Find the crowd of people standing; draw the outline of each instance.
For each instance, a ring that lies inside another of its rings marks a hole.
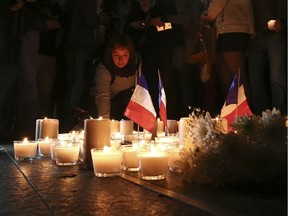
[[[125,106],[121,91],[128,92],[129,98],[140,70],[145,76],[154,107],[158,113],[159,94],[158,90],[159,74],[162,79],[166,94],[168,119],[179,119],[190,114],[193,108],[200,108],[209,112],[213,115],[219,114],[234,76],[239,70],[249,104],[253,113],[258,114],[267,109],[278,108],[285,116],[287,112],[287,0],[104,0],[1,0],[0,5],[1,20],[0,25],[0,132],[2,137],[7,133],[15,138],[27,137],[34,138],[35,119],[47,117],[60,119],[60,132],[68,132],[79,120],[78,116],[84,113],[96,118],[102,115],[106,117],[123,118],[119,115],[111,117],[109,109],[117,110],[117,103],[122,110]],[[198,44],[199,34],[203,35],[203,30],[215,27],[215,31],[210,31],[214,35]],[[202,80],[203,65],[210,70],[208,78]],[[108,111],[106,105],[106,100],[114,102],[108,105]],[[214,41],[216,49],[212,51]]]

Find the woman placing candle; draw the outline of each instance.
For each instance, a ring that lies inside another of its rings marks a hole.
[[[94,80],[95,88],[94,93],[98,116],[102,116],[104,118],[108,118],[118,120],[125,118],[123,114],[130,99],[132,95],[135,85],[137,81],[137,71],[139,63],[139,59],[135,53],[133,44],[131,40],[128,36],[124,35],[115,35],[108,43],[105,49],[103,58],[96,69],[96,72]]]

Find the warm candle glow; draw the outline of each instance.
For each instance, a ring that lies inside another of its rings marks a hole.
[[[122,152],[120,151],[114,150],[113,151],[111,147],[105,146],[104,146],[103,150],[99,150],[95,148],[91,150],[91,154],[93,163],[93,167],[95,176],[100,177],[114,176],[118,174],[121,170]]]

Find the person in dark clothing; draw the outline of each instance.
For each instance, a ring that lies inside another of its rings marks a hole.
[[[267,109],[271,109],[274,107],[280,110],[282,114],[287,114],[287,0],[261,0],[263,1],[252,0],[254,16],[254,22],[256,35],[251,42],[248,53],[248,61],[250,84],[252,96],[253,113],[260,114]]]
[[[109,118],[119,120],[128,118],[123,115],[131,97],[139,76],[139,67],[140,61],[137,54],[136,55],[134,46],[129,36],[124,34],[118,34],[110,38],[104,52],[103,58],[96,69],[94,80],[95,88],[92,92],[94,97],[97,110],[97,116],[100,117]]]
[[[35,124],[38,114],[38,107],[39,103],[37,77],[38,72],[37,67],[39,43],[39,33],[47,29],[46,23],[39,10],[38,4],[36,0],[27,0],[25,1],[21,1],[10,7],[13,12],[14,19],[13,28],[14,28],[13,35],[14,38],[21,42],[19,54],[20,54],[19,63],[20,66],[17,93],[17,121],[18,133],[20,138],[24,136],[28,138],[34,138],[35,130]]]
[[[87,0],[83,1],[79,0],[71,0],[67,2],[67,23],[65,27],[65,35],[63,39],[63,46],[65,55],[66,65],[65,78],[66,76],[66,93],[64,113],[62,124],[63,128],[60,130],[69,131],[75,123],[73,120],[72,112],[74,108],[79,108],[83,107],[83,96],[86,83],[85,77],[88,71],[88,69],[92,61],[99,53],[99,47],[95,38],[95,31],[101,22],[100,18],[97,13],[96,2],[95,0]]]
[[[38,72],[37,79],[38,83],[39,107],[38,118],[43,118],[47,117],[54,118],[54,101],[52,93],[53,93],[54,84],[57,71],[57,57],[59,52],[58,50],[60,30],[61,26],[60,21],[62,12],[60,11],[64,9],[62,9],[59,4],[54,1],[50,0],[41,1],[40,7],[40,11],[45,20],[47,26],[47,30],[40,33],[40,43],[38,53]]]
[[[134,17],[130,14],[127,19],[131,23],[127,23],[129,35],[131,35],[142,58],[142,70],[145,76],[148,86],[149,92],[152,98],[153,104],[157,113],[158,113],[159,106],[158,95],[159,97],[158,86],[159,83],[158,72],[160,73],[163,83],[167,100],[167,117],[171,119],[178,119],[180,118],[178,110],[179,100],[178,94],[179,90],[178,71],[173,63],[173,51],[176,46],[184,43],[181,34],[181,28],[179,25],[171,23],[167,15],[178,14],[174,0],[165,1],[141,0],[139,1],[142,11],[138,16],[135,12]],[[133,37],[134,32],[138,32],[136,36]],[[166,22],[167,30],[164,30]]]
[[[13,12],[8,8],[12,5],[10,0],[2,0],[0,3],[0,12],[1,16],[0,23],[0,82],[0,139],[9,139],[13,132],[15,121],[15,104],[16,100],[15,97],[16,95],[15,86],[19,71],[19,66],[17,63],[18,57],[15,53],[18,44],[11,36],[13,16]]]

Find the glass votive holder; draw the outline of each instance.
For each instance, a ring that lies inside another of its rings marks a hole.
[[[110,148],[105,146],[104,149],[99,149],[95,148],[91,149],[91,153],[93,165],[94,175],[98,177],[108,177],[115,176],[119,174],[121,170],[122,152],[118,150]]]
[[[55,160],[55,148],[56,144],[58,144],[63,141],[65,141],[61,139],[63,138],[60,139],[50,139],[50,156],[52,160]]]
[[[139,161],[140,167],[139,174],[140,172],[140,178],[146,180],[161,180],[166,178],[166,175],[168,171],[168,152],[166,151],[158,150],[153,148],[150,150],[145,150],[145,151],[142,149],[138,151],[137,156]]]
[[[30,161],[35,159],[37,154],[37,141],[35,141],[27,140],[26,138],[22,141],[18,141],[20,140],[13,141],[14,149],[14,157],[16,161]]]
[[[79,143],[74,143],[71,141],[60,141],[59,143],[55,144],[54,149],[56,165],[63,166],[67,166],[76,165],[78,161],[79,157],[80,147]]]
[[[137,145],[126,145],[121,148],[122,152],[122,162],[123,170],[132,171],[139,171],[139,163],[137,155],[137,151],[138,149]]]
[[[168,164],[169,170],[172,172],[179,173],[183,172],[182,171],[177,163],[180,159],[180,152],[182,147],[181,146],[177,146],[175,147],[174,147],[168,150],[169,155]]]
[[[178,130],[178,124],[177,120],[173,120],[169,119],[168,121],[167,119],[167,135],[170,135],[177,134]]]
[[[123,137],[124,143],[129,144],[130,144],[134,141],[140,140],[139,139],[139,134],[137,133],[133,133],[131,134],[125,134]]]
[[[139,132],[139,138],[140,142],[142,140],[148,141],[151,141],[152,137],[152,133],[151,133],[147,131],[142,131],[144,132]]]
[[[39,156],[44,157],[51,157],[50,150],[50,141],[48,137],[44,138],[46,139],[38,139],[38,143],[37,141],[38,144]]]

